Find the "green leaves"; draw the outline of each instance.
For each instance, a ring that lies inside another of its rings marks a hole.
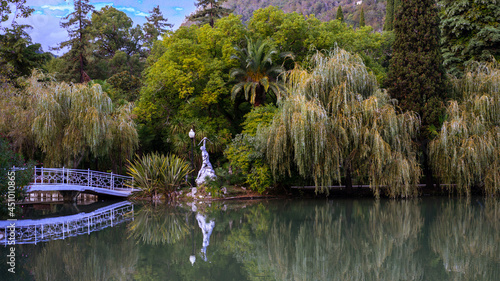
[[[269,127],[259,129],[257,136],[264,145],[266,157],[275,177],[287,174],[291,176],[294,168],[304,178],[314,180],[318,191],[327,191],[326,186],[332,185],[334,181],[340,182],[342,173],[351,170],[360,178],[367,178],[376,196],[380,196],[382,186],[391,197],[411,197],[417,195],[416,185],[420,175],[420,168],[416,160],[416,152],[412,142],[419,129],[420,121],[415,113],[398,114],[385,93],[379,90],[373,76],[368,73],[361,59],[357,56],[340,49],[336,49],[326,56],[319,53],[311,59],[311,70],[295,69],[287,76],[288,93],[279,106],[279,110]]]
[[[457,191],[469,195],[473,186],[481,188],[487,195],[494,195],[500,193],[500,97],[499,93],[500,81],[500,70],[497,64],[475,63],[461,79],[452,79],[455,91],[461,93],[464,99],[460,102],[451,100],[447,108],[448,119],[444,122],[437,138],[431,142],[429,149],[433,167],[443,183],[456,184]]]
[[[131,105],[126,105],[115,110],[109,97],[102,90],[98,83],[91,86],[84,84],[69,85],[65,83],[58,83],[35,71],[28,81],[25,98],[30,100],[34,117],[29,124],[36,143],[45,154],[45,165],[57,167],[65,165],[76,168],[82,159],[89,156],[98,157],[110,155],[112,149],[119,147],[121,153],[117,155],[111,154],[112,160],[117,161],[128,158],[137,146],[138,142],[135,124],[131,119]]]
[[[141,157],[137,156],[133,163],[129,161],[128,162],[127,170],[129,175],[133,177],[134,181],[132,187],[141,189],[138,195],[156,197],[158,192],[164,194],[166,198],[179,187],[185,184],[186,175],[188,175],[191,171],[188,162],[174,155],[161,155],[157,153],[152,153]]]

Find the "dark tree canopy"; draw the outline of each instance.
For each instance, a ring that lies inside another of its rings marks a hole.
[[[498,60],[500,59],[500,6],[498,1],[494,0],[475,1],[465,0],[443,0],[439,3],[444,6],[441,15],[442,50],[444,61],[444,66],[449,73],[459,76],[463,73],[466,64],[472,61],[490,61],[493,56]]]
[[[229,15],[232,10],[222,7],[222,4],[228,0],[198,0],[195,4],[197,8],[193,15],[188,16],[189,20],[196,22],[202,25],[208,23],[212,27],[214,27],[215,21],[220,18]]]
[[[160,35],[167,31],[165,27],[169,28],[173,28],[173,24],[168,23],[168,19],[164,18],[162,13],[160,10],[159,6],[155,6],[152,11],[149,11],[150,15],[146,17],[147,21],[143,27],[146,47],[149,50],[151,50],[153,43],[157,40]]]
[[[89,29],[91,22],[87,16],[94,8],[94,6],[90,5],[88,0],[79,0],[74,2],[74,11],[62,19],[65,20],[60,23],[60,26],[66,29],[68,33],[69,40],[60,43],[58,47],[54,48],[56,50],[61,50],[68,47],[70,48],[69,52],[62,56],[67,63],[65,74],[74,77],[79,75],[79,82],[83,82],[90,79],[89,78],[85,71],[85,67],[87,63],[88,52],[90,52]]]
[[[14,76],[26,76],[30,75],[33,68],[41,68],[51,57],[50,53],[44,53],[40,44],[33,44],[30,37],[24,29],[32,27],[25,25],[16,25],[18,24],[12,26],[12,28],[5,28],[3,34],[0,34],[0,57],[2,58],[0,61],[0,67],[4,68],[7,64],[12,67]]]
[[[397,15],[394,28],[395,34],[395,41],[393,45],[393,54],[386,83],[391,97],[398,99],[400,108],[404,111],[414,111],[420,114],[424,126],[431,125],[439,126],[439,118],[443,113],[446,96],[444,70],[442,66],[442,59],[439,44],[439,21],[435,0],[410,0],[403,1]]]

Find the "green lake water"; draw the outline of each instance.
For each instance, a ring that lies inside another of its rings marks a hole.
[[[0,254],[2,258],[0,280],[274,280],[500,280],[500,200],[481,198],[472,199],[428,198],[409,200],[334,199],[330,200],[283,200],[198,203],[194,206],[184,203],[177,206],[134,204],[126,202],[98,203],[87,206],[51,205],[26,208],[22,220],[47,221],[41,232],[41,222],[34,228],[17,229],[19,243],[15,247],[16,261],[14,274],[6,271],[9,267],[6,263],[10,246],[1,246]]]

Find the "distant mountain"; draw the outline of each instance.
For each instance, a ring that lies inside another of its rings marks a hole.
[[[357,28],[362,7],[364,9],[365,21],[366,25],[370,25],[377,31],[381,31],[383,27],[385,15],[386,0],[296,0],[228,0],[224,6],[234,10],[234,13],[242,16],[243,21],[246,22],[252,15],[255,10],[270,6],[274,6],[278,7],[287,13],[295,12],[300,13],[306,16],[313,14],[319,19],[323,21],[333,20],[335,17],[338,6],[342,6],[345,22]]]

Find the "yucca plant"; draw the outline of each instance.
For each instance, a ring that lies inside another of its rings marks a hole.
[[[162,193],[167,198],[171,198],[173,192],[179,187],[185,184],[186,175],[191,172],[189,163],[186,161],[174,155],[162,155],[158,153],[152,153],[141,157],[137,156],[133,162],[129,161],[127,168],[128,174],[134,178],[133,183],[129,186],[142,190],[135,195],[142,196],[148,196],[152,198],[158,198],[158,193]]]
[[[454,86],[454,91],[462,96],[462,101],[450,101],[447,111],[447,119],[443,124],[438,136],[430,145],[430,158],[435,171],[443,183],[456,185],[456,190],[460,193],[470,195],[472,185],[482,188],[486,194],[493,195],[500,193],[500,68],[497,62],[491,63],[473,64],[461,79],[451,79]]]
[[[266,157],[276,177],[291,173],[295,167],[303,178],[313,178],[319,192],[327,191],[326,187],[345,176],[347,187],[351,185],[351,173],[367,179],[376,197],[380,197],[380,187],[386,187],[389,197],[409,197],[417,195],[417,185],[421,172],[416,157],[416,152],[412,139],[417,135],[420,125],[420,118],[413,112],[399,114],[386,93],[378,88],[375,77],[368,72],[362,60],[359,56],[337,48],[326,55],[319,53],[311,58],[312,69],[293,69],[287,78],[288,94],[279,105],[279,109],[270,126],[266,128],[260,128],[257,135],[266,146]]]

